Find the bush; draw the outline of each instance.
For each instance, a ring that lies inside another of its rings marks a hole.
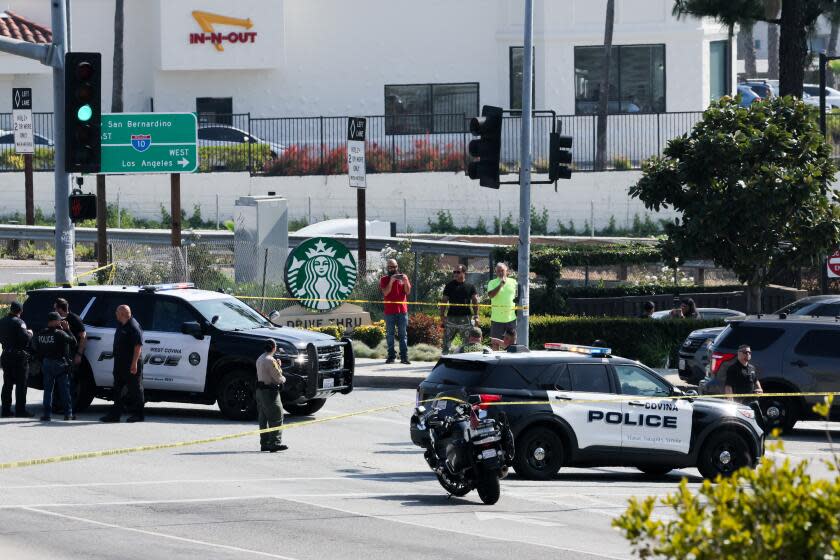
[[[369,325],[363,325],[355,327],[351,336],[352,340],[357,340],[364,343],[369,347],[374,348],[385,339],[385,331],[384,324],[382,321]]]
[[[310,327],[306,329],[311,331],[318,332],[330,335],[337,339],[341,339],[344,334],[344,327],[340,325],[326,325],[319,327]]]
[[[810,461],[806,459],[793,466],[789,458],[780,463],[778,459],[765,456],[757,469],[743,468],[729,478],[703,482],[698,496],[693,495],[684,478],[676,492],[661,498],[661,505],[672,510],[673,516],[659,508],[653,516],[657,500],[654,496],[643,499],[631,498],[627,510],[612,523],[624,533],[640,557],[763,560],[767,558],[840,558],[840,461],[835,454],[833,462],[825,461],[831,476],[826,479],[815,479],[808,473]],[[779,443],[767,446],[774,451],[783,451],[783,445]],[[824,405],[817,405],[827,413],[831,400]]]
[[[543,348],[545,342],[562,342],[589,345],[597,338],[606,341],[615,355],[637,360],[651,367],[662,367],[671,353],[680,346],[691,331],[698,329],[725,325],[722,321],[685,319],[681,320],[658,320],[631,318],[536,316],[531,315],[530,320],[529,336],[531,349]],[[482,329],[489,328],[489,320],[482,323]]]
[[[441,355],[441,348],[425,344],[417,344],[417,345],[409,347],[409,361],[428,362],[433,362],[438,360]]]
[[[438,318],[433,316],[422,313],[410,313],[408,322],[407,335],[409,345],[424,344],[439,347],[442,345],[442,330],[440,326]]]
[[[7,284],[0,286],[0,293],[24,293],[30,290],[45,288],[55,285],[50,280],[38,279],[11,284]]]
[[[236,144],[223,146],[199,146],[199,172],[224,171],[247,171],[250,163],[254,169],[261,169],[266,162],[271,160],[271,147],[266,144],[251,144],[249,149],[249,144]]]
[[[632,164],[630,159],[625,156],[616,156],[613,160],[613,166],[614,170],[628,170],[632,168]]]

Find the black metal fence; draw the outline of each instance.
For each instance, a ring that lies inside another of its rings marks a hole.
[[[279,175],[346,174],[346,117],[296,117],[258,118],[245,114],[199,114],[199,150],[200,172],[248,171],[254,174]],[[468,118],[462,113],[427,115],[367,116],[367,172],[464,171],[469,160],[468,146],[472,136],[468,130]],[[610,170],[639,169],[643,161],[662,152],[669,140],[690,131],[702,116],[702,112],[691,112],[609,115],[608,126],[606,168]],[[573,166],[576,171],[592,171],[596,157],[597,115],[568,115],[556,117],[550,110],[534,114],[533,171],[544,174],[547,170],[549,133],[556,118],[563,133],[573,137]],[[35,113],[36,152],[33,159],[35,171],[53,170],[52,113]],[[504,117],[501,160],[503,173],[519,173],[520,117],[514,114]],[[10,113],[0,113],[0,171],[19,171],[23,169],[23,156],[15,155]],[[828,115],[828,140],[833,146],[835,158],[840,160],[840,114]]]

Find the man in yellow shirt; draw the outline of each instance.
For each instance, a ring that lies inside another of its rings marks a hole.
[[[514,301],[517,296],[517,280],[508,277],[508,267],[501,262],[496,265],[496,277],[489,282],[487,286],[488,295],[491,301],[491,325],[490,334],[493,350],[501,350],[499,342],[493,342],[492,339],[502,340],[507,328],[516,328],[516,314]]]

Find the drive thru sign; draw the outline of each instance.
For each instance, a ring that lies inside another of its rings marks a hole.
[[[833,252],[827,260],[827,276],[830,278],[840,278],[840,250]]]
[[[366,188],[365,136],[366,128],[366,118],[352,117],[348,119],[348,135],[347,148],[348,166],[349,186],[356,188]]]

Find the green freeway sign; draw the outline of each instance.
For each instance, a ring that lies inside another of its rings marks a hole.
[[[116,114],[103,114],[101,121],[101,148],[102,160],[100,174],[152,173],[187,173],[196,171],[198,167],[197,132],[197,121],[194,113],[118,113]]]

